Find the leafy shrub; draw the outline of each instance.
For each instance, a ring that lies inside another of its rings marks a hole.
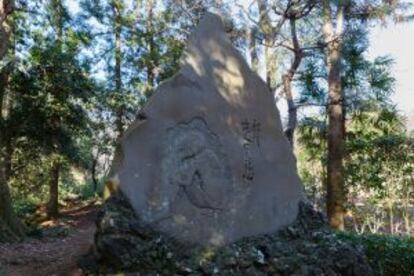
[[[88,181],[79,187],[79,194],[83,200],[85,200],[96,197],[98,195],[103,195],[104,183],[103,181],[99,181],[98,184],[97,189],[98,190],[94,191],[94,186],[92,182],[93,181]]]
[[[414,237],[402,237],[386,235],[367,234],[361,235],[353,233],[338,233],[337,236],[340,240],[348,241],[357,246],[364,246],[367,257],[370,264],[374,271],[375,275],[414,275]]]
[[[40,203],[35,200],[30,198],[25,198],[27,199],[20,199],[15,201],[14,204],[14,209],[17,215],[22,218],[25,218],[35,213],[37,208],[39,204]]]

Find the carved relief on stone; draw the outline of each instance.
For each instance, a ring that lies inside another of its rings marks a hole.
[[[206,122],[200,117],[196,117],[188,122],[178,124],[174,127],[168,130],[165,140],[164,152],[161,171],[162,175],[162,187],[169,191],[173,189],[176,195],[185,195],[186,199],[194,206],[199,209],[222,210],[228,202],[228,194],[232,192],[233,186],[231,174],[227,158],[224,152],[218,136],[209,129]],[[169,207],[177,203],[174,201],[184,200],[179,196],[171,197],[170,192],[167,192],[165,196],[170,198]]]
[[[190,38],[182,59],[180,72],[160,85],[146,104],[135,122],[128,130],[121,141],[120,152],[114,162],[113,176],[120,184],[121,190],[127,197],[138,216],[156,230],[187,244],[212,245],[222,245],[249,236],[272,232],[294,221],[297,214],[297,204],[302,195],[302,187],[296,171],[295,160],[290,147],[283,134],[279,114],[266,84],[255,74],[227,38],[220,18],[208,13]]]

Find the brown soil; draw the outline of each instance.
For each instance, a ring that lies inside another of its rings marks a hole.
[[[93,242],[93,238],[95,231],[95,226],[96,206],[90,205],[85,207],[63,211],[62,216],[59,220],[45,222],[44,225],[65,225],[70,226],[69,235],[59,238],[55,237],[29,238],[20,243],[10,244],[0,244],[0,276],[6,275],[9,276],[20,275],[24,276],[29,275],[82,275],[82,271],[77,267],[77,260],[89,250]]]

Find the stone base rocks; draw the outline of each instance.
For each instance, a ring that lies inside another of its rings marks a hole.
[[[219,248],[184,245],[173,238],[153,230],[142,222],[136,215],[126,199],[121,193],[117,193],[108,199],[98,214],[94,251],[79,262],[87,274],[104,273],[130,273],[138,275],[362,275],[366,276],[372,275],[372,271],[367,262],[362,251],[336,239],[334,234],[329,228],[322,214],[316,211],[308,204],[300,203],[298,216],[294,223],[272,234],[262,235],[246,238]]]

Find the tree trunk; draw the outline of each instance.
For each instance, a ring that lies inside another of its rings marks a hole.
[[[12,0],[0,0],[0,59],[1,61],[6,54],[8,49],[8,46],[10,35],[11,30],[9,25],[8,25],[6,20],[8,15],[9,15],[13,12],[14,8],[14,1]]]
[[[98,181],[96,177],[96,170],[98,162],[98,157],[93,157],[92,165],[91,170],[92,179],[93,185],[93,189],[94,193],[96,193],[98,188]]]
[[[17,217],[12,207],[12,202],[10,192],[7,181],[5,180],[4,173],[0,171],[0,241],[9,242],[16,241],[25,234],[25,227]],[[5,234],[2,232],[6,232]]]
[[[47,207],[47,214],[49,218],[53,218],[54,219],[58,217],[59,215],[59,209],[58,202],[59,196],[58,187],[59,183],[60,169],[61,165],[59,160],[54,160],[52,162],[49,174],[49,199]]]
[[[268,86],[271,93],[274,93],[276,88],[276,57],[274,49],[274,45],[276,34],[279,30],[282,24],[280,22],[280,27],[276,28],[273,28],[270,18],[268,14],[268,5],[267,1],[261,0],[258,1],[259,17],[259,24],[262,31],[264,35],[265,58],[266,76],[266,82]]]
[[[405,232],[407,235],[411,233],[411,228],[410,215],[407,211],[408,208],[406,208],[403,214],[403,216]]]
[[[329,220],[330,223],[333,228],[343,230],[344,228],[344,205],[345,201],[344,190],[344,172],[343,167],[345,130],[344,123],[344,116],[343,99],[341,83],[340,68],[340,51],[338,43],[332,43],[333,45],[327,49],[328,55],[328,67],[329,74],[328,78],[329,94],[328,116],[329,120],[328,133],[328,168],[327,175],[328,179],[327,194],[327,208]]]
[[[389,221],[389,233],[393,235],[395,233],[394,218],[394,211],[393,204],[392,200],[388,199],[389,201],[387,205],[388,205]]]
[[[18,238],[24,236],[25,232],[25,227],[17,217],[13,209],[12,204],[12,200],[8,183],[10,179],[11,173],[11,167],[12,149],[10,144],[10,140],[5,137],[4,132],[0,136],[0,222],[2,225],[0,231],[5,231],[5,229],[14,234],[9,239],[4,241],[14,241]]]
[[[272,94],[274,94],[276,87],[276,66],[275,66],[277,62],[276,60],[276,56],[274,52],[274,50],[271,46],[265,46],[265,54],[266,78],[266,82]],[[272,40],[270,38],[266,39],[265,39],[267,45],[271,45],[273,44]]]
[[[283,83],[283,87],[288,107],[288,120],[287,125],[285,130],[285,134],[293,150],[294,146],[294,134],[297,124],[297,108],[293,98],[292,87],[292,77],[290,73],[283,75],[282,79]]]
[[[343,166],[345,139],[345,131],[344,108],[343,103],[344,99],[342,87],[341,76],[342,35],[343,34],[344,6],[338,8],[336,19],[336,32],[334,29],[332,21],[332,13],[329,0],[324,0],[324,24],[323,29],[326,46],[326,57],[328,76],[328,125],[328,132],[327,136],[328,144],[327,184],[327,212],[330,225],[335,229],[344,230],[345,199],[344,182],[344,171]]]
[[[301,49],[297,35],[296,28],[296,19],[292,17],[289,19],[293,48],[294,56],[293,61],[290,68],[287,73],[282,76],[283,86],[284,92],[286,99],[288,107],[288,122],[285,130],[285,134],[287,138],[293,149],[294,145],[294,134],[297,124],[297,108],[293,98],[292,85],[293,78],[297,71],[299,67],[303,57],[302,49]]]
[[[118,101],[117,106],[115,111],[116,115],[116,130],[118,134],[118,138],[123,136],[124,130],[124,114],[125,116],[124,105],[122,95],[122,69],[121,65],[122,59],[122,45],[121,40],[122,20],[121,9],[117,3],[113,1],[113,10],[115,18],[114,26],[115,34],[115,67],[114,72],[115,88]]]
[[[256,38],[257,33],[257,29],[253,27],[253,28],[250,29],[248,34],[249,44],[249,52],[251,60],[251,67],[254,72],[258,73],[259,64],[259,60],[257,51]]]
[[[51,15],[51,19],[52,27],[55,29],[57,42],[58,44],[58,48],[60,52],[62,51],[63,41],[63,36],[64,20],[65,20],[63,16],[63,6],[62,0],[52,0],[50,3],[53,12]]]
[[[157,66],[156,47],[155,42],[153,37],[154,35],[154,28],[153,23],[155,0],[148,0],[146,6],[146,10],[148,17],[146,23],[147,34],[146,35],[146,41],[149,53],[149,57],[146,62],[147,72],[147,88],[145,92],[148,98],[152,94],[157,75],[156,72]]]
[[[6,126],[8,121],[11,107],[11,96],[8,90],[9,77],[11,66],[6,66],[0,73],[0,239],[4,241],[14,241],[25,234],[25,228],[14,212],[12,205],[12,200],[9,187],[9,181],[11,174],[12,147],[11,142],[10,129]],[[6,21],[8,15],[12,13],[13,9],[13,1],[0,0],[0,61],[5,56],[9,46],[10,28]]]
[[[61,142],[57,136],[53,136],[51,140],[53,141],[52,151],[49,157],[51,161],[49,172],[49,197],[47,205],[47,217],[51,219],[56,219],[59,215],[59,208],[58,204],[59,194],[59,182],[60,170],[61,164],[60,155],[62,151],[62,146]],[[52,21],[52,25],[56,33],[57,50],[60,54],[64,52],[64,27],[65,21],[63,4],[62,0],[54,0],[50,2],[53,13],[51,15]],[[62,124],[62,118],[58,113],[53,119],[53,129],[60,129]],[[60,90],[60,86],[55,86],[54,89],[56,94]]]

